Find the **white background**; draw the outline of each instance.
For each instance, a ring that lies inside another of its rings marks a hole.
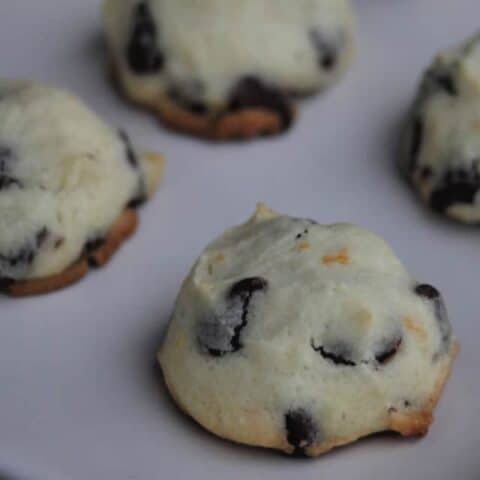
[[[431,215],[403,184],[393,164],[400,126],[420,74],[437,49],[456,43],[480,27],[480,4],[478,0],[358,0],[359,44],[355,64],[338,88],[303,104],[298,124],[286,136],[251,143],[214,145],[163,131],[152,116],[123,104],[106,80],[98,0],[0,0],[0,75],[30,77],[70,88],[79,94],[106,119],[128,130],[136,144],[164,152],[168,158],[166,181],[153,201],[142,212],[141,229],[108,266],[67,291],[28,300],[0,299],[0,472],[20,472],[22,479],[235,479],[369,479],[476,480],[480,478],[479,288],[480,230],[458,226]],[[386,238],[419,280],[433,283],[443,291],[462,350],[428,436],[420,440],[407,440],[382,434],[314,460],[291,459],[275,453],[229,444],[206,433],[179,413],[166,395],[154,357],[181,281],[205,244],[227,227],[247,219],[260,199],[278,211],[317,219],[322,222],[351,221],[367,227]]]

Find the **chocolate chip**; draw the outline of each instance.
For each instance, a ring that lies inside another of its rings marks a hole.
[[[446,352],[449,348],[452,333],[446,306],[440,293],[436,288],[428,284],[421,284],[416,286],[414,290],[416,294],[427,299],[428,300],[433,302],[434,306],[435,315],[440,333],[441,339],[441,343],[439,353],[441,354]]]
[[[401,336],[395,336],[395,337],[384,342],[378,347],[375,354],[375,358],[376,362],[383,365],[389,362],[394,356],[398,351],[402,343],[402,339]]]
[[[420,169],[419,174],[420,178],[425,181],[426,180],[427,180],[433,176],[433,171],[430,167],[426,166],[425,166]]]
[[[18,179],[17,179],[5,174],[0,174],[0,190],[3,190],[11,187],[15,185],[16,186],[22,189],[23,185]]]
[[[49,235],[49,230],[45,227],[34,234],[32,238],[25,242],[23,246],[15,250],[3,253],[0,253],[0,278],[21,277],[30,267],[34,261],[39,249],[44,245]]]
[[[86,259],[89,266],[93,268],[98,267],[99,263],[93,254],[94,253],[105,244],[106,240],[104,237],[94,237],[87,241],[84,247],[84,251],[86,255]]]
[[[445,92],[451,96],[455,96],[459,94],[452,76],[450,72],[444,72],[433,69],[426,72],[426,82],[430,89],[434,88],[439,89]]]
[[[168,96],[172,101],[183,109],[188,111],[193,114],[198,115],[205,115],[208,113],[208,109],[207,105],[200,101],[193,98],[191,93],[188,93],[178,87],[171,87],[168,91]],[[202,91],[202,87],[188,88],[192,93],[197,91],[197,93]],[[194,82],[196,86],[200,82]]]
[[[409,172],[412,172],[415,168],[418,162],[418,159],[423,141],[424,133],[424,128],[422,119],[418,116],[413,119],[412,125],[411,123],[409,161]]]
[[[130,208],[135,209],[141,206],[146,203],[147,199],[145,195],[140,195],[136,197],[135,196],[132,200],[131,199],[127,205],[127,208]]]
[[[320,435],[318,426],[308,411],[302,408],[297,408],[299,409],[289,410],[285,416],[285,425],[287,442],[294,447],[294,454],[299,455],[305,455],[305,450],[316,442]]]
[[[480,175],[477,162],[469,169],[459,167],[455,169],[451,169],[447,171],[440,185],[432,193],[430,199],[431,208],[440,213],[444,213],[451,206],[457,204],[465,204],[470,205],[474,203],[477,192],[480,190]]]
[[[0,292],[6,292],[14,282],[14,280],[10,278],[6,277],[0,277]]]
[[[159,71],[163,68],[165,62],[163,54],[159,51],[157,43],[158,37],[157,27],[149,7],[146,2],[142,2],[135,7],[133,15],[133,27],[130,39],[127,48],[127,59],[130,66],[134,72],[141,75],[155,73]]]
[[[216,357],[220,357],[226,354],[235,352],[243,348],[240,337],[242,331],[246,326],[248,322],[249,306],[254,295],[258,292],[267,290],[268,282],[264,279],[260,277],[250,277],[242,280],[234,284],[228,292],[226,297],[227,305],[225,310],[221,314],[213,315],[199,322],[197,326],[197,337],[201,350],[206,351],[211,355]]]
[[[30,245],[27,245],[10,254],[0,254],[0,272],[15,270],[19,268],[24,269],[32,264],[35,258],[36,253]]]
[[[321,345],[316,347],[314,341],[312,338],[311,343],[312,348],[317,352],[324,358],[332,362],[336,365],[345,366],[356,366],[356,363],[351,359],[352,353],[350,348],[345,344],[339,342],[327,348]]]
[[[425,297],[431,300],[435,300],[440,298],[440,293],[436,288],[431,285],[427,284],[421,284],[415,287],[415,293],[423,297]]]
[[[119,135],[121,139],[125,146],[125,151],[127,160],[130,165],[134,168],[138,168],[139,164],[137,156],[133,148],[132,144],[128,135],[124,130],[119,130]]]
[[[230,300],[240,299],[242,303],[242,323],[235,328],[235,333],[231,340],[233,351],[236,351],[243,347],[240,341],[240,333],[247,324],[247,319],[250,302],[255,292],[266,290],[268,283],[266,280],[260,277],[251,277],[240,281],[233,285],[229,293]]]
[[[39,248],[43,245],[49,236],[50,235],[49,230],[45,227],[38,232],[37,233],[35,237],[36,239],[36,247]]]
[[[55,249],[59,249],[65,242],[65,238],[63,237],[59,237],[55,240],[54,247]]]
[[[0,172],[5,172],[7,171],[8,163],[10,163],[13,157],[13,154],[11,149],[5,146],[0,146]]]
[[[257,291],[266,290],[268,284],[267,280],[266,280],[261,277],[251,277],[242,280],[234,284],[231,288],[228,295],[230,299],[231,298],[240,297],[244,302],[251,299],[253,293]]]
[[[105,243],[105,238],[103,237],[96,237],[89,239],[86,243],[84,248],[87,253],[91,253],[103,246]]]
[[[140,166],[139,161],[128,135],[125,131],[119,129],[119,135],[121,139],[125,146],[125,152],[126,158],[129,164],[132,168],[140,171]],[[127,203],[127,208],[136,208],[146,202],[147,198],[146,189],[143,177],[140,173],[139,178],[137,191],[134,197]]]
[[[327,39],[319,30],[314,29],[309,32],[309,37],[314,47],[317,54],[317,60],[319,67],[325,70],[332,70],[336,66],[338,59],[338,51],[337,53],[338,46],[334,45],[332,41]]]
[[[284,129],[290,128],[293,120],[293,110],[288,99],[287,95],[280,90],[272,86],[267,85],[261,80],[254,76],[248,76],[241,79],[232,90],[227,110],[231,112],[236,112],[245,109],[256,107],[263,108],[278,114],[282,121]]]
[[[10,171],[12,162],[16,160],[12,150],[8,147],[4,146],[0,146],[0,190],[6,189],[14,185],[20,188],[24,187],[19,180],[12,176]]]
[[[310,230],[306,229],[301,233],[297,234],[295,238],[297,240],[301,239],[304,235],[308,235],[309,231]]]

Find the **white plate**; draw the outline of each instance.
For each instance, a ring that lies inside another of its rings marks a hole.
[[[479,28],[480,3],[476,0],[358,0],[359,45],[356,63],[338,88],[303,105],[298,125],[286,136],[247,144],[213,145],[162,131],[152,116],[125,105],[112,91],[105,75],[98,0],[3,0],[0,4],[0,74],[6,76],[27,76],[65,86],[77,92],[108,120],[127,129],[136,143],[165,152],[169,160],[165,184],[142,213],[141,229],[108,266],[67,291],[28,300],[0,299],[0,476],[12,474],[11,478],[34,479],[242,479],[367,479],[478,480],[480,476],[480,431],[479,336],[480,231],[447,223],[427,213],[399,178],[392,160],[399,124],[413,95],[420,72],[428,64],[436,50],[459,41]],[[238,446],[213,438],[177,412],[164,392],[154,357],[181,281],[205,244],[226,228],[249,217],[257,200],[290,214],[315,218],[322,222],[350,221],[366,226],[386,238],[417,278],[436,284],[446,296],[453,326],[463,347],[427,438],[411,441],[387,435],[371,438],[314,460],[296,460],[266,451]]]

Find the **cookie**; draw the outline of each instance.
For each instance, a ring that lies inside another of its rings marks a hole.
[[[220,437],[245,444],[276,449],[292,454],[315,456],[375,432],[394,431],[406,436],[426,434],[433,418],[433,411],[449,373],[459,345],[452,334],[444,301],[436,287],[412,279],[384,240],[361,228],[346,224],[323,226],[310,220],[278,215],[261,204],[252,218],[243,225],[229,230],[206,248],[183,283],[167,333],[158,356],[168,389],[179,407],[204,427]]]
[[[402,167],[409,180],[425,202],[435,211],[460,222],[478,224],[480,220],[480,33],[457,47],[439,54],[423,76],[419,91],[409,116],[408,127],[403,140],[402,153]]]
[[[155,154],[138,155],[125,132],[113,129],[102,121],[77,98],[68,92],[29,82],[0,80],[0,290],[18,296],[48,292],[64,287],[83,277],[91,266],[100,266],[106,263],[123,241],[135,231],[138,220],[134,208],[143,203],[154,190],[162,172],[163,158]]]
[[[233,3],[222,0],[208,0],[200,2],[188,0],[106,0],[104,11],[105,25],[111,60],[116,81],[128,98],[156,112],[167,126],[190,134],[217,140],[240,138],[244,139],[283,132],[291,126],[295,118],[295,106],[292,98],[297,94],[304,95],[325,89],[335,83],[346,69],[353,50],[353,14],[348,0],[239,0]]]

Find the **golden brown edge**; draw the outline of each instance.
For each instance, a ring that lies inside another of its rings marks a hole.
[[[448,364],[437,381],[433,392],[422,410],[408,414],[403,414],[396,412],[391,412],[390,430],[398,432],[403,436],[425,435],[433,421],[433,412],[440,399],[443,389],[446,384],[451,373],[454,361],[460,350],[459,342],[455,340],[451,347]]]
[[[283,132],[284,130],[280,116],[264,108],[247,108],[237,112],[218,115],[196,115],[180,107],[164,96],[160,96],[153,102],[148,101],[140,94],[127,86],[116,61],[110,60],[110,76],[119,93],[128,101],[154,112],[165,125],[179,131],[211,140],[222,141],[238,139],[245,140],[260,136],[273,135]],[[294,122],[297,112],[296,106],[290,104]]]
[[[377,431],[368,431],[348,437],[338,438],[322,444],[306,449],[307,456],[315,457],[325,453],[334,448],[354,442],[364,437],[383,431],[391,431],[396,432],[404,436],[421,436],[426,434],[433,420],[433,412],[439,400],[444,387],[451,373],[453,363],[459,351],[460,347],[458,341],[453,342],[449,356],[449,360],[443,373],[436,383],[434,391],[426,403],[423,409],[407,414],[402,414],[394,412],[390,413],[390,420],[386,427]],[[247,444],[253,446],[277,449],[289,454],[294,453],[294,447],[287,442],[284,436],[276,438],[274,442],[268,441],[263,442],[261,437],[256,430],[251,437],[252,441]],[[196,418],[191,415],[179,399],[173,387],[163,371],[163,377],[166,388],[177,406],[182,412],[193,419],[201,425],[208,431],[218,437],[237,443],[246,443],[248,442],[240,442],[234,438],[220,435]]]
[[[61,273],[47,277],[20,281],[14,281],[6,287],[5,293],[13,297],[23,297],[48,293],[65,288],[77,282],[85,276],[89,271],[90,267],[100,267],[106,264],[125,241],[128,238],[136,231],[138,224],[138,215],[136,211],[132,209],[126,209],[120,216],[111,228],[108,233],[104,243],[97,249],[92,252],[83,254],[81,258],[71,266]]]

